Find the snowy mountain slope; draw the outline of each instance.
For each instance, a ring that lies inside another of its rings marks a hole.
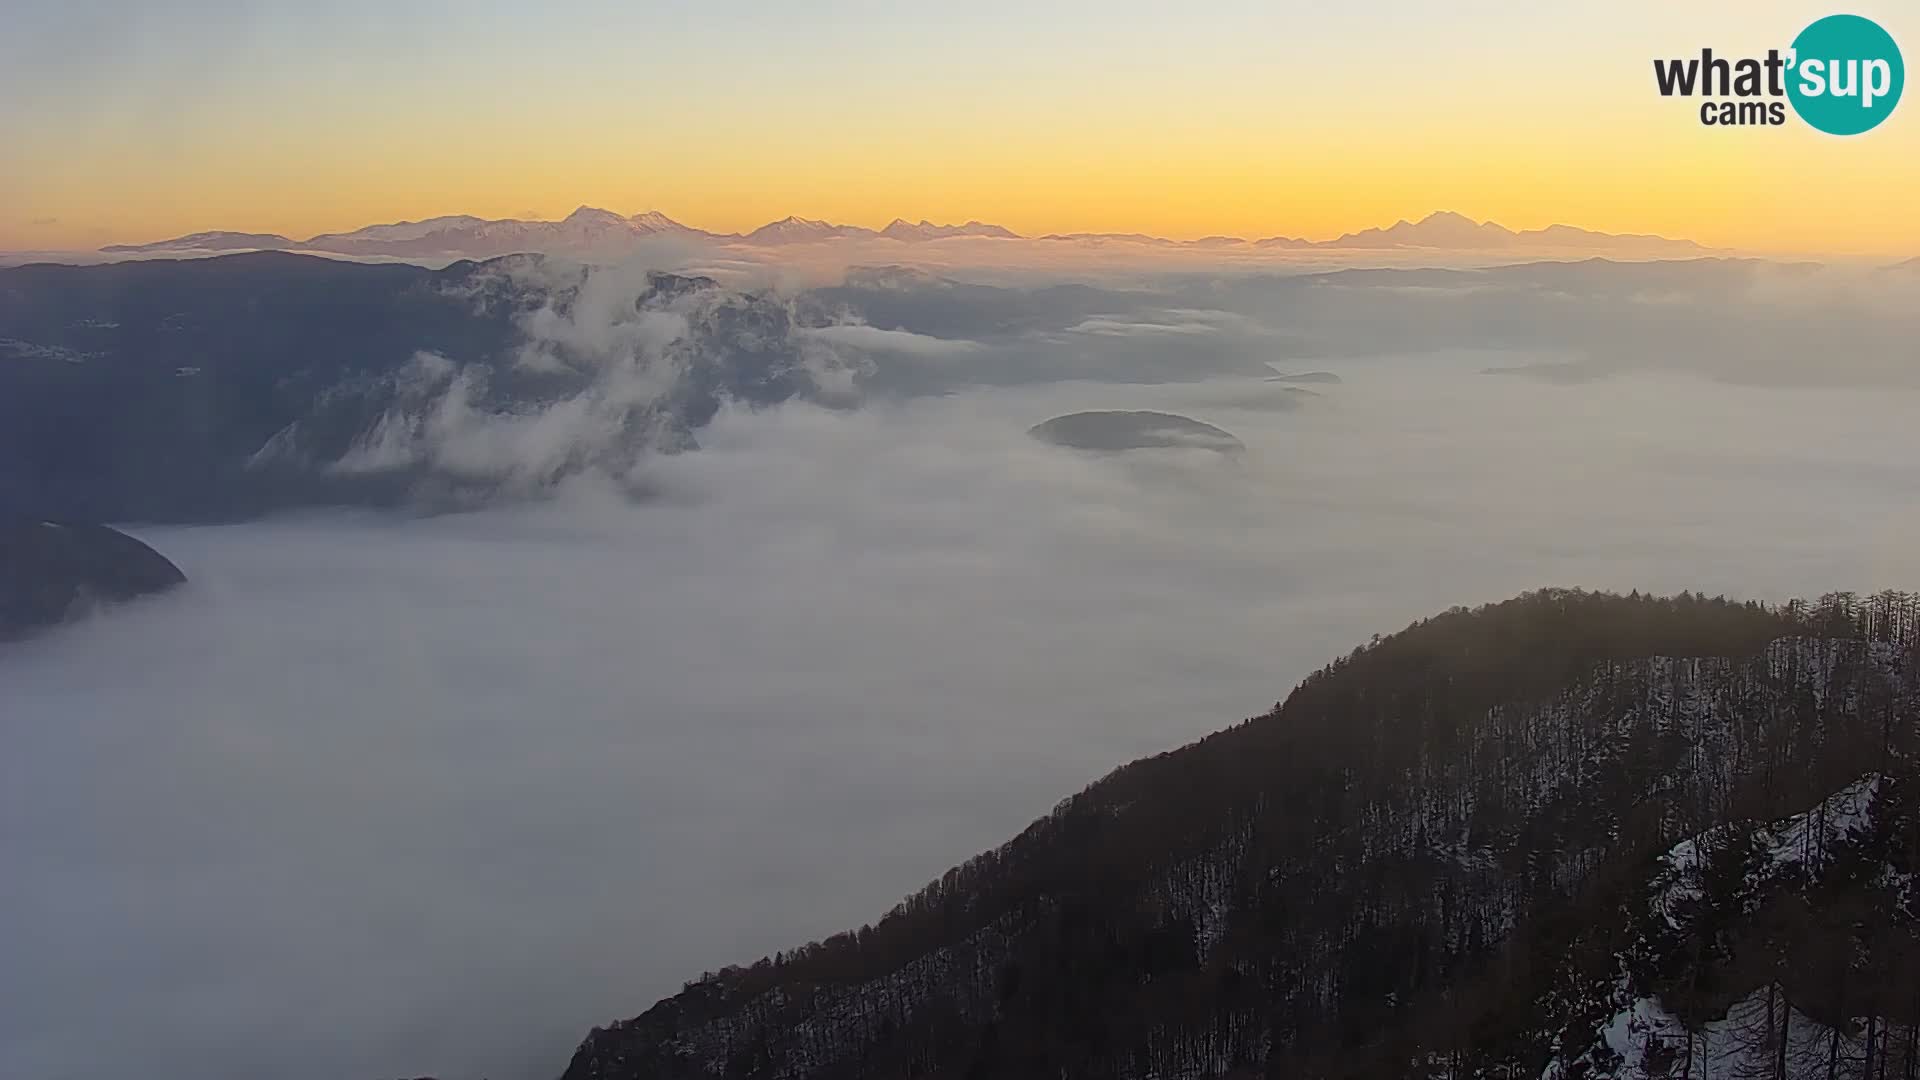
[[[1750,911],[1702,877],[1682,935],[1663,916],[1694,886],[1688,853],[1736,821],[1781,868],[1809,865],[1801,852],[1879,845],[1882,877],[1911,873],[1913,755],[1920,738],[1915,599],[1900,594],[1783,612],[1688,598],[1672,601],[1548,592],[1415,625],[1310,678],[1272,714],[1116,772],[1004,846],[963,865],[868,928],[705,979],[635,1019],[592,1033],[572,1062],[568,1080],[687,1075],[825,1077],[902,1075],[1087,1076],[1542,1075],[1605,1075],[1607,1035],[1665,1001],[1699,1035],[1761,985],[1752,965],[1781,967],[1774,990],[1807,1017],[1835,1017],[1826,981],[1790,970],[1820,952],[1841,956],[1828,915],[1865,902],[1854,863],[1836,861],[1792,909],[1776,894]],[[1911,908],[1888,905],[1856,921],[1879,935],[1864,955],[1893,957],[1912,937]],[[858,1001],[890,1001],[883,1022],[848,1021],[842,1007],[850,988]],[[1901,1003],[1875,998],[1882,1043]],[[1896,1043],[1914,1022],[1902,1015],[1891,1028]]]
[[[1610,999],[1617,1009],[1584,1040],[1571,1040],[1585,1049],[1574,1055],[1555,1054],[1541,1075],[1546,1080],[1583,1075],[1609,1075],[1631,1080],[1679,1075],[1738,1077],[1855,1076],[1867,1080],[1871,1063],[1900,1060],[1901,1076],[1920,1063],[1911,1052],[1916,1017],[1856,1009],[1810,1014],[1793,1001],[1794,971],[1767,971],[1758,986],[1700,1017],[1678,1015],[1647,981],[1624,969]],[[1694,924],[1718,918],[1751,919],[1784,894],[1801,903],[1812,903],[1836,866],[1871,843],[1903,810],[1887,803],[1895,781],[1870,772],[1800,813],[1772,822],[1729,822],[1681,841],[1663,855],[1648,888],[1653,931],[1632,943],[1625,968],[1642,967],[1675,945],[1662,932],[1699,929]],[[1915,874],[1876,854],[1856,883],[1888,904],[1895,916],[1911,924],[1916,902]],[[1713,863],[1727,852],[1740,853],[1738,879],[1714,883]]]

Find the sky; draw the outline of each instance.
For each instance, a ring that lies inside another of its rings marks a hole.
[[[141,3],[130,0],[4,0],[0,25],[0,249],[82,249],[216,228],[304,235],[440,214],[560,217],[582,203],[632,213],[652,208],[708,230],[741,231],[791,213],[877,227],[891,219],[992,220],[1020,231],[1145,231],[1184,239],[1214,234],[1323,238],[1444,208],[1526,229],[1562,222],[1611,231],[1683,235],[1712,245],[1795,252],[1920,254],[1920,121],[1909,103],[1871,134],[1841,140],[1802,126],[1719,130],[1699,125],[1695,104],[1655,93],[1654,57],[1764,54],[1834,8],[1780,1],[1678,5],[1649,0],[1590,6],[1480,0],[1457,3],[1031,3],[553,3]],[[1920,19],[1910,6],[1876,0],[1852,5],[1904,42],[1920,41]]]

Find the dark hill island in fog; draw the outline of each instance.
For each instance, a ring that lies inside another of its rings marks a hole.
[[[99,605],[122,602],[184,584],[186,576],[170,561],[139,540],[105,526],[26,520],[0,520],[0,641],[20,637],[85,614]]]
[[[1087,411],[1055,417],[1031,428],[1030,434],[1043,441],[1077,449],[1108,452],[1152,448],[1190,448],[1237,454],[1246,447],[1238,438],[1218,427],[1180,415],[1153,411]]]
[[[1553,590],[1474,610],[1455,609],[1368,645],[1305,680],[1275,709],[1179,750],[1131,763],[1068,800],[1006,845],[963,863],[871,925],[704,977],[635,1018],[591,1032],[564,1079],[952,1077],[1679,1077],[1681,1054],[1710,1056],[1716,1076],[1860,1077],[1864,1059],[1906,1078],[1920,1065],[1920,920],[1920,594],[1838,595],[1778,609],[1691,596],[1657,599]]]

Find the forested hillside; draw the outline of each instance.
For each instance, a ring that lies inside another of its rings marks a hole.
[[[705,976],[635,1019],[592,1032],[570,1063],[567,1080],[714,1075],[733,1077],[1645,1076],[1920,1077],[1920,939],[1915,871],[1920,868],[1920,595],[1836,595],[1778,608],[1685,595],[1663,599],[1551,590],[1475,610],[1456,609],[1369,644],[1307,679],[1273,710],[1182,749],[1127,765],[1061,805],[1008,844],[957,867],[869,927]]]

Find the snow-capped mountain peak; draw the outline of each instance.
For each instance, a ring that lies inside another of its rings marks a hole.
[[[592,225],[618,229],[627,223],[627,219],[616,213],[603,209],[581,205],[569,214],[564,222],[569,224]]]
[[[856,226],[836,224],[822,220],[790,215],[747,233],[745,241],[758,244],[806,242],[843,237],[872,237],[878,235],[874,230]]]
[[[647,233],[678,232],[692,231],[685,226],[657,210],[647,210],[630,216],[626,220],[629,225],[638,232]]]

